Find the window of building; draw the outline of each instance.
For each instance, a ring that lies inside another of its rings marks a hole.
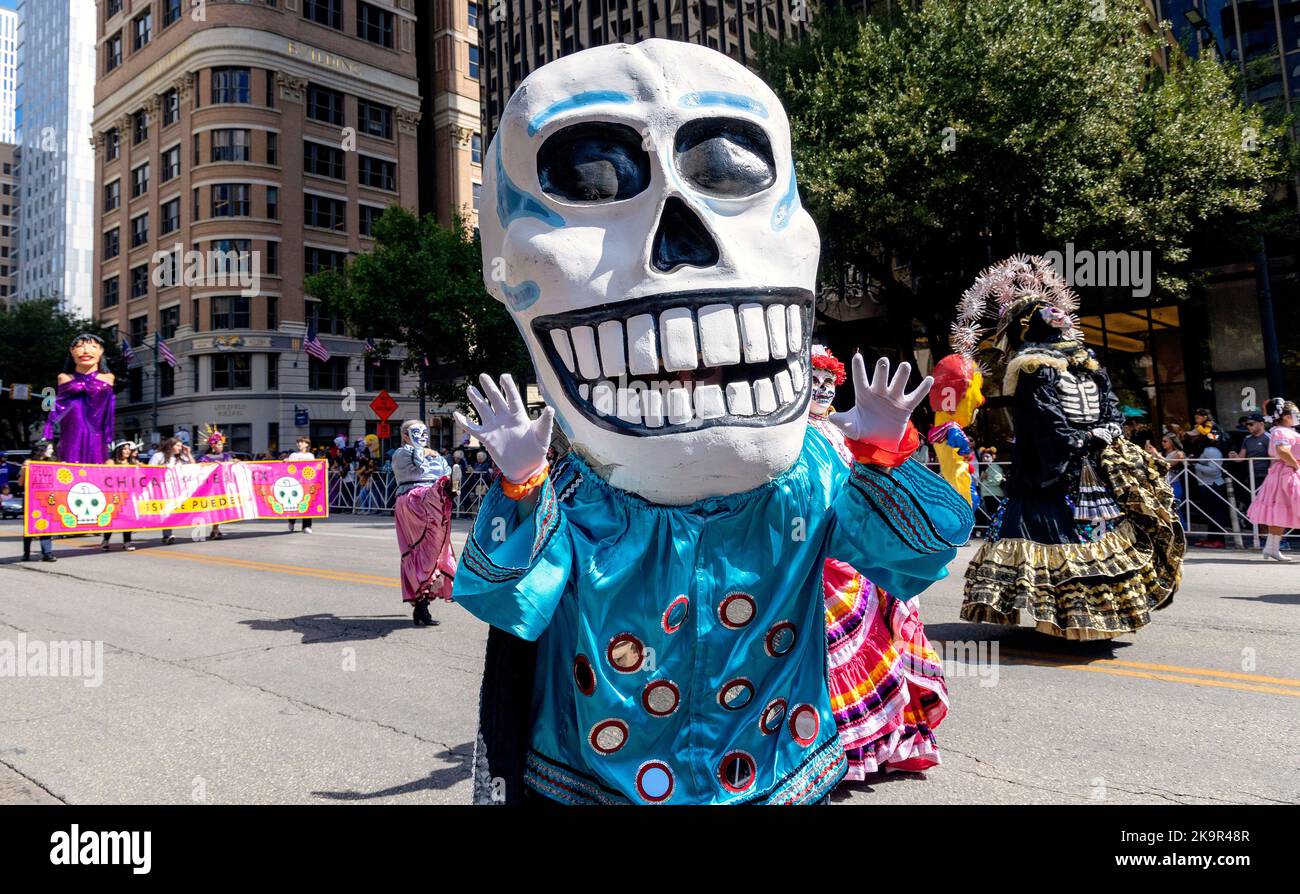
[[[341,148],[311,141],[304,141],[304,169],[307,174],[341,180],[345,178],[344,167],[344,154]]]
[[[472,208],[476,213],[479,211],[480,207],[482,188],[481,183],[472,183]]]
[[[147,12],[132,20],[133,50],[138,51],[148,44],[152,36],[152,12]]]
[[[158,369],[159,395],[162,398],[167,398],[173,396],[175,391],[175,368],[165,362],[160,364]]]
[[[210,255],[209,272],[227,282],[235,281],[239,278],[251,276],[252,270],[252,241],[248,239],[220,239],[209,242]]]
[[[103,281],[103,286],[101,307],[105,309],[115,307],[119,304],[120,298],[120,285],[118,276],[113,276]]]
[[[471,136],[471,160],[473,164],[482,165],[482,135],[476,132]]]
[[[211,138],[210,161],[215,162],[239,162],[251,160],[251,131],[243,129],[219,129],[211,132]]]
[[[213,296],[210,301],[211,307],[211,330],[244,329],[249,329],[251,324],[250,311],[250,298],[240,295],[234,296]]]
[[[278,201],[279,187],[268,186],[266,192],[266,214],[268,219],[274,220],[278,219]]]
[[[142,264],[130,269],[131,282],[131,300],[144,297],[148,294],[149,278],[149,269],[147,264]]]
[[[104,45],[105,55],[105,73],[110,72],[120,65],[122,60],[122,36],[120,31],[107,40]]]
[[[192,165],[197,166],[201,164],[201,136],[198,132],[193,135],[193,156]]]
[[[182,0],[163,0],[163,27],[166,28],[178,20],[182,13]],[[117,0],[120,4],[121,0]]]
[[[165,127],[177,122],[179,119],[180,108],[179,99],[179,91],[173,88],[163,93],[161,98],[162,120],[162,125]]]
[[[271,295],[266,297],[266,328],[273,331],[278,329],[279,320],[278,315],[278,296]],[[277,358],[279,355],[270,355]]]
[[[132,198],[136,198],[147,193],[149,189],[149,163],[146,162],[131,170],[132,185]]]
[[[106,21],[109,20],[122,11],[123,5],[123,0],[108,0],[106,11]]]
[[[160,208],[160,234],[168,234],[180,228],[180,201],[178,197],[162,204]]]
[[[340,271],[344,268],[346,256],[345,252],[312,247],[304,247],[304,258],[305,262],[304,269],[305,274],[310,275],[326,270]]]
[[[104,246],[104,255],[106,259],[116,258],[120,252],[120,227],[115,227],[103,234]]]
[[[264,271],[265,275],[279,275],[278,262],[278,251],[279,243],[275,241],[267,241],[265,249],[265,254],[263,259]]]
[[[165,183],[180,175],[180,163],[179,158],[180,146],[176,145],[162,152],[160,158],[160,182]]]
[[[472,44],[469,48],[469,76],[477,80],[480,76],[480,56],[479,47]]]
[[[144,345],[148,332],[148,314],[134,317],[130,319],[130,343],[132,347],[138,347]]]
[[[305,307],[308,324],[316,327],[319,335],[346,335],[346,328],[343,320],[337,317],[325,315],[320,300],[308,300]]]
[[[361,204],[359,207],[359,233],[364,236],[372,236],[375,222],[385,209],[380,207]]]
[[[138,366],[128,370],[128,403],[138,403],[143,401],[143,367]]]
[[[370,4],[358,0],[357,7],[357,36],[363,39],[387,48],[393,48],[393,14]]]
[[[251,368],[248,354],[227,354],[212,355],[210,359],[211,363],[211,390],[251,389]],[[229,426],[226,433],[231,440],[231,450],[235,449],[233,443],[233,434],[230,430],[240,426]]]
[[[179,304],[160,310],[160,335],[165,340],[175,337],[179,324]]]
[[[323,362],[314,357],[309,357],[309,389],[316,390],[339,391],[348,386],[348,357],[333,357],[328,361]]]
[[[234,103],[246,104],[251,102],[251,71],[247,68],[226,67],[212,69],[212,104]]]
[[[304,0],[303,9],[303,16],[309,20],[337,30],[342,30],[342,24],[343,4],[342,0]]]
[[[272,70],[268,69],[264,71],[265,79],[265,104],[267,108],[275,108],[276,78],[276,73]]]
[[[269,131],[266,136],[267,141],[266,162],[269,165],[278,165],[278,134]]]
[[[396,191],[396,166],[394,162],[360,154],[358,158],[358,181],[360,185],[388,191]]]
[[[278,390],[278,366],[280,354],[276,353],[271,353],[266,355],[266,390],[270,391],[274,390]]]
[[[131,247],[136,248],[149,243],[149,225],[148,214],[146,213],[136,217],[131,220],[131,228],[132,232],[131,241]]]
[[[468,5],[468,27],[471,29],[476,29],[478,25],[478,17],[479,11],[478,4],[474,2],[470,2]]]
[[[120,179],[116,179],[110,183],[107,183],[104,188],[104,195],[103,208],[104,212],[108,212],[117,209],[120,204],[121,186]]]
[[[147,111],[141,110],[133,114],[133,145],[137,145],[147,140],[149,135],[149,117]]]
[[[279,422],[271,422],[267,424],[268,448],[268,452],[273,456],[279,452]]]
[[[245,217],[250,215],[250,186],[246,184],[216,184],[211,187],[212,201],[212,217]]]
[[[120,150],[120,135],[117,128],[110,128],[105,134],[105,160],[111,162],[118,158]]]
[[[304,226],[329,229],[338,232],[346,232],[346,202],[338,199],[307,193],[304,197]]]
[[[344,122],[344,101],[343,94],[317,85],[309,85],[307,97],[307,117],[311,119],[341,126]]]
[[[362,100],[358,100],[358,121],[360,131],[365,134],[386,139],[392,139],[393,111],[392,107]]]
[[[397,360],[387,359],[365,362],[365,391],[370,392],[386,390],[392,394],[400,394],[401,374],[401,362]]]

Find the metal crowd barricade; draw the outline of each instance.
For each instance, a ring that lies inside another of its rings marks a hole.
[[[1260,549],[1263,535],[1246,517],[1250,503],[1263,481],[1254,464],[1269,462],[1262,458],[1189,459],[1170,461],[1169,480],[1175,491],[1177,511],[1191,544],[1221,540],[1227,546],[1239,549]],[[355,475],[344,475],[332,469],[329,476],[331,514],[392,515],[397,485],[390,470],[372,473],[367,485],[362,487]],[[453,518],[474,519],[491,484],[491,473],[470,471],[454,487]],[[997,509],[993,502],[982,498],[975,510],[974,537],[984,537]],[[1011,474],[1011,462],[995,462],[1004,472],[1003,491]],[[926,462],[927,467],[939,474],[937,462]],[[984,466],[980,464],[976,474],[981,476]]]

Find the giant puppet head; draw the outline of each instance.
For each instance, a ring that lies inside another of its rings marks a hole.
[[[797,457],[804,437],[810,380],[808,362],[813,294],[819,247],[815,226],[798,201],[787,116],[773,92],[750,71],[715,50],[659,39],[590,49],[549,63],[527,78],[508,102],[486,161],[481,229],[486,287],[510,309],[528,345],[544,395],[571,444],[609,483],[669,505],[751,489],[787,469]]]

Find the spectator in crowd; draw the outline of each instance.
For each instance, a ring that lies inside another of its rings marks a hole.
[[[374,506],[372,487],[374,479],[374,470],[368,458],[363,458],[358,461],[356,474],[357,478],[357,489],[359,513],[366,515],[373,514]]]
[[[1177,433],[1171,429],[1164,432],[1162,436],[1160,450],[1150,443],[1144,448],[1154,455],[1161,456],[1170,464],[1167,480],[1173,491],[1180,518],[1185,530],[1189,528],[1185,502],[1186,492],[1184,487],[1186,454],[1181,439]]]
[[[177,466],[191,463],[194,461],[188,445],[177,437],[172,437],[165,440],[159,448],[150,457],[149,464],[157,466]],[[165,546],[174,543],[173,529],[163,529],[162,534],[162,541]]]
[[[1266,423],[1263,414],[1256,411],[1243,417],[1246,432],[1238,450],[1231,452],[1230,456],[1236,458],[1247,458],[1254,461],[1241,466],[1249,466],[1253,471],[1253,484],[1249,473],[1240,475],[1245,481],[1249,491],[1257,490],[1268,473],[1269,463],[1269,444],[1270,440]]]
[[[115,446],[107,464],[115,466],[129,466],[140,465],[136,458],[138,451],[131,442],[122,441]],[[126,531],[121,534],[125,551],[135,551],[136,547],[132,543],[132,532]],[[101,550],[106,551],[110,550],[111,532],[102,534]]]
[[[288,461],[308,461],[316,458],[311,450],[310,439],[305,436],[300,436],[295,441],[296,450],[286,457]],[[302,532],[312,534],[312,518],[303,518],[302,523]],[[288,530],[291,534],[295,531],[296,519],[289,519],[288,524]]]
[[[1221,548],[1225,546],[1223,535],[1230,527],[1230,507],[1227,500],[1226,481],[1223,466],[1224,455],[1220,445],[1220,433],[1210,417],[1207,422],[1199,421],[1205,411],[1197,411],[1198,422],[1188,440],[1188,455],[1198,461],[1191,465],[1191,503],[1193,523],[1205,524],[1205,534],[1189,535],[1189,541],[1194,536],[1203,548]]]
[[[982,521],[987,524],[992,520],[1004,496],[1003,486],[1005,477],[1002,467],[996,464],[997,458],[997,447],[982,447],[979,452],[980,476],[981,511],[984,517]]]
[[[31,545],[33,541],[38,541],[41,554],[41,561],[48,562],[53,562],[57,561],[53,551],[53,538],[49,536],[37,537],[23,536],[23,561],[31,561]],[[28,459],[23,463],[34,462],[48,462],[54,460],[54,446],[52,441],[42,439],[33,443]]]

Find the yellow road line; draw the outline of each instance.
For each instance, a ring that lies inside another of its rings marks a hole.
[[[1076,668],[1081,667],[1094,667],[1098,665],[1132,668],[1147,671],[1153,671],[1198,676],[1205,676],[1267,684],[1279,684],[1283,686],[1300,688],[1300,679],[1293,679],[1226,671],[1171,665],[1139,662],[1113,658],[1091,658],[1086,665],[1076,664],[1077,657],[1054,653],[1046,653],[1008,649],[1001,650],[1013,656],[1031,658]]]
[[[400,581],[396,578],[368,574],[327,569],[317,569],[284,564],[245,560],[214,556],[201,556],[177,550],[161,551],[150,551],[150,556],[189,561],[205,564],[238,568],[246,570],[262,571],[312,577],[340,582],[366,584],[389,587],[400,587]]]
[[[1174,683],[1232,689],[1242,691],[1282,695],[1300,698],[1300,689],[1286,689],[1269,686],[1255,686],[1225,681],[1191,677],[1181,677],[1163,674],[1156,674],[1110,667],[1099,667],[1091,665],[1073,665],[1050,662],[1040,662],[1039,666],[1051,667],[1061,669],[1084,671]]]

